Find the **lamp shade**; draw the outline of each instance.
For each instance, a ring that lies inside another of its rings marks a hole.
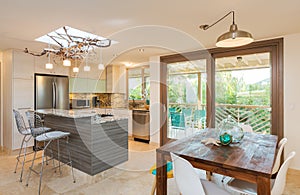
[[[45,66],[46,69],[53,69],[53,64],[49,63],[46,63]]]
[[[86,72],[90,71],[90,66],[86,65],[84,67],[84,71],[88,71]]]
[[[79,68],[77,67],[73,67],[73,71],[74,73],[78,73],[79,72]]]
[[[227,32],[218,37],[216,45],[218,47],[236,47],[245,45],[249,44],[254,41],[253,37],[252,36],[249,32],[238,30],[237,26],[236,24],[232,24],[230,27],[230,28],[229,32]]]
[[[104,70],[105,69],[104,64],[100,63],[99,65],[98,63],[98,69],[100,70]]]
[[[69,59],[65,59],[64,61],[63,59],[63,66],[71,66],[71,61]]]

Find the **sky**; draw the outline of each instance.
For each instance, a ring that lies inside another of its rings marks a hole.
[[[270,78],[270,68],[265,68],[261,69],[254,69],[246,70],[232,71],[232,76],[240,79],[241,78],[243,77],[243,79],[246,83],[247,84],[251,84],[256,83],[260,81],[264,80],[268,78]]]

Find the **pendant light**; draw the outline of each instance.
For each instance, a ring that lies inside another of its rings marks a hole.
[[[232,14],[233,16],[233,22],[230,27],[229,32],[227,32],[218,37],[216,44],[217,47],[222,47],[226,48],[231,47],[237,47],[249,44],[253,42],[254,40],[251,34],[250,33],[245,31],[240,30],[239,31],[237,26],[235,23],[235,18],[234,11],[231,11],[220,19],[214,23],[210,25],[202,25],[198,28],[205,30],[206,30],[218,23],[229,15]]]
[[[100,70],[104,70],[105,68],[103,63],[102,62],[102,50],[100,47],[100,63],[98,65],[98,69]]]
[[[88,55],[86,55],[86,63],[84,67],[84,71],[88,72],[89,70],[90,72],[90,66],[89,66],[87,61]]]
[[[79,72],[79,68],[77,66],[77,62],[75,58],[75,67],[73,67],[73,71],[74,73],[78,73]]]
[[[63,62],[63,66],[67,66],[67,67],[71,66],[71,61],[68,59],[64,59]]]
[[[50,60],[50,53],[48,53],[48,63],[45,64],[45,68],[48,69],[53,69],[53,65]],[[50,43],[48,43],[48,47],[50,48]]]

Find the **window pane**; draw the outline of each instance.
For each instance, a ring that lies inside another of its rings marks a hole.
[[[142,98],[142,72],[140,68],[138,69],[129,69],[128,72],[128,93],[129,91],[128,98],[130,100],[141,100]]]
[[[215,89],[215,100],[216,106],[215,119],[216,127],[225,118],[229,115],[239,123],[242,127],[246,126],[245,131],[252,131],[260,133],[270,133],[271,123],[271,76],[270,53],[258,53],[256,54],[218,58],[216,60]]]

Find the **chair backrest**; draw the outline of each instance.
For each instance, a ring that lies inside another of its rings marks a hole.
[[[201,182],[199,178],[192,165],[186,160],[170,152],[173,163],[173,172],[176,183],[179,190],[182,195],[205,195],[205,193]]]
[[[185,116],[186,117],[191,117],[192,115],[192,109],[188,108],[184,108],[183,107],[182,112]]]
[[[169,113],[171,114],[171,126],[177,128],[185,128],[185,117],[183,113],[173,112]]]
[[[282,138],[279,143],[277,148],[278,148],[277,154],[276,157],[272,171],[272,174],[274,174],[278,172],[280,165],[281,155],[284,147],[287,142],[287,138]]]
[[[239,124],[239,125],[242,129],[244,132],[248,132],[252,133],[253,131],[253,127],[252,129],[251,125],[247,124]]]
[[[20,133],[24,135],[28,133],[28,128],[27,128],[23,117],[20,113],[20,112],[14,109],[13,110],[13,111],[17,127],[17,128],[19,132]]]
[[[206,111],[204,110],[195,110],[194,113],[194,120],[197,121],[195,120],[200,120],[201,118],[205,118],[206,116]]]
[[[283,192],[285,187],[287,171],[291,161],[294,157],[296,153],[294,151],[290,153],[287,158],[281,166],[276,177],[274,184],[272,188],[271,193],[273,195],[281,195]]]

